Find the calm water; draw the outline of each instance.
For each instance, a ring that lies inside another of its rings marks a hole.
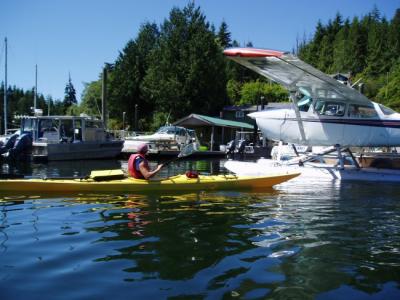
[[[366,184],[358,183],[313,185],[305,183],[287,182],[266,193],[218,192],[207,192],[179,195],[88,195],[53,197],[36,195],[0,196],[0,299],[261,299],[400,299],[400,186],[387,184]],[[19,166],[15,167],[30,176],[66,176],[87,174],[89,170],[126,167],[126,161],[100,161]],[[182,162],[170,166],[162,175],[171,175],[190,168],[212,173],[224,172],[222,161]],[[13,166],[3,166],[3,171],[13,171]]]

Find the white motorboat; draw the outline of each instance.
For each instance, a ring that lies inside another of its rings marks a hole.
[[[139,145],[144,143],[148,144],[149,149],[149,153],[153,153],[155,154],[161,151],[179,151],[181,147],[190,143],[195,142],[199,143],[196,135],[194,130],[193,130],[178,126],[161,126],[154,134],[146,135],[139,135],[131,137],[126,137],[124,142],[124,146],[121,152],[128,153],[132,153],[136,152]]]

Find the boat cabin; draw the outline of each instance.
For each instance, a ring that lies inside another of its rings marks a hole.
[[[21,132],[31,132],[33,141],[35,142],[56,143],[71,143],[97,141],[105,141],[108,137],[101,120],[97,120],[86,117],[66,116],[41,116],[39,117],[24,117],[21,121]]]

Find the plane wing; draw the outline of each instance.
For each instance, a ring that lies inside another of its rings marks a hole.
[[[273,81],[283,85],[291,92],[298,91],[300,87],[302,91],[306,90],[312,98],[332,98],[344,100],[350,100],[353,102],[368,103],[372,102],[367,98],[356,90],[339,82],[308,64],[302,61],[297,57],[287,52],[273,50],[250,48],[231,48],[224,50],[224,55],[238,63],[268,78]]]

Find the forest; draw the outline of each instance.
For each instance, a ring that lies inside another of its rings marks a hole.
[[[268,102],[277,102],[288,101],[288,94],[282,87],[223,57],[223,49],[238,46],[253,47],[252,42],[241,46],[232,36],[227,23],[223,22],[217,28],[208,22],[200,7],[191,2],[183,8],[173,8],[163,23],[159,25],[149,22],[143,23],[136,37],[132,38],[121,50],[115,62],[106,66],[108,77],[107,86],[109,119],[108,128],[121,129],[123,113],[126,117],[125,124],[128,130],[144,131],[157,129],[160,125],[174,121],[191,113],[196,113],[217,116],[224,106],[231,105],[258,104],[262,96]],[[360,80],[364,85],[363,91],[370,99],[398,110],[400,109],[400,8],[390,20],[382,17],[378,9],[374,8],[367,16],[355,16],[352,20],[343,18],[339,13],[325,24],[318,22],[312,36],[300,38],[296,41],[292,51],[303,60],[328,74],[341,73],[350,74],[353,81]],[[56,100],[38,95],[38,107],[43,109],[44,113],[59,114],[76,114],[85,113],[92,116],[100,116],[101,108],[102,74],[96,80],[86,84],[79,104],[76,100],[75,90],[70,77],[67,83],[64,100]],[[34,90],[24,91],[14,86],[8,88],[10,126],[14,115],[30,114],[33,101]],[[0,89],[1,100],[4,93],[4,83]],[[260,48],[274,45],[255,45]],[[138,117],[135,121],[135,106]],[[0,115],[4,114],[1,106]]]

